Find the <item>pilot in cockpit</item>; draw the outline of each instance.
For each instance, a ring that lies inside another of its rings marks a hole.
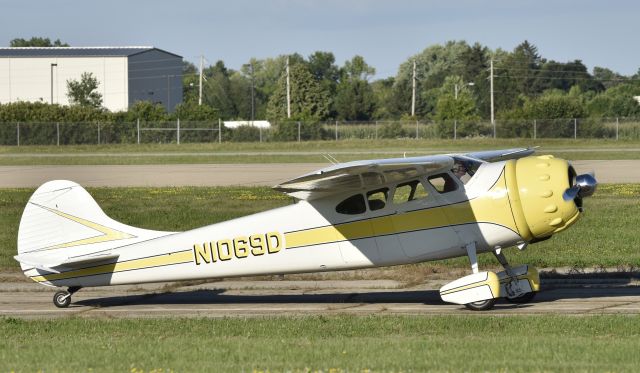
[[[462,161],[456,160],[451,170],[456,177],[461,180],[464,185],[468,182],[471,177],[471,176],[468,169],[467,170],[467,165]]]

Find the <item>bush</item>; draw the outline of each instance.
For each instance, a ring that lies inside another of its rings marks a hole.
[[[248,125],[244,125],[233,129],[227,129],[227,137],[230,141],[235,142],[256,142],[260,141],[260,128],[253,126]]]
[[[320,124],[315,122],[286,122],[278,124],[275,134],[275,138],[280,141],[298,141],[298,123],[300,123],[300,141],[313,140],[320,140],[328,136],[325,132]]]
[[[406,131],[402,128],[402,124],[399,122],[389,122],[384,124],[380,130],[379,135],[380,138],[393,139],[408,137]]]

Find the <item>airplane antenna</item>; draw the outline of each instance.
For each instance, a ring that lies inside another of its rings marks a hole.
[[[333,159],[334,162],[335,160],[335,164],[337,164],[342,163],[338,160],[332,155],[330,154],[326,154],[332,159]]]
[[[323,157],[333,165],[337,164],[336,163],[336,162],[329,157],[328,154],[322,154]]]

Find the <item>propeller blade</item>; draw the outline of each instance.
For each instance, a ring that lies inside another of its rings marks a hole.
[[[569,188],[564,191],[563,195],[563,199],[566,201],[570,201],[575,199],[580,191],[580,186],[576,185],[574,186]]]

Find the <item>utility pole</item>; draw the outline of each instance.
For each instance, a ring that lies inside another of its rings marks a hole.
[[[412,95],[411,116],[415,118],[415,111],[416,91],[416,62],[414,58],[413,64],[412,85]]]
[[[255,86],[254,81],[254,67],[252,61],[250,61],[251,82],[251,121],[253,126],[255,107],[255,99],[254,90]]]
[[[491,123],[493,127],[493,131],[494,139],[496,136],[495,118],[494,115],[494,74],[493,63],[493,59],[491,59],[490,64],[490,96],[491,118]]]
[[[287,108],[287,118],[291,118],[290,97],[290,73],[289,60],[289,56],[287,56],[286,63],[286,78]]]
[[[201,54],[200,59],[200,64],[199,83],[199,99],[198,103],[200,107],[202,104],[203,83],[203,67],[204,61],[203,63],[204,58]]]

